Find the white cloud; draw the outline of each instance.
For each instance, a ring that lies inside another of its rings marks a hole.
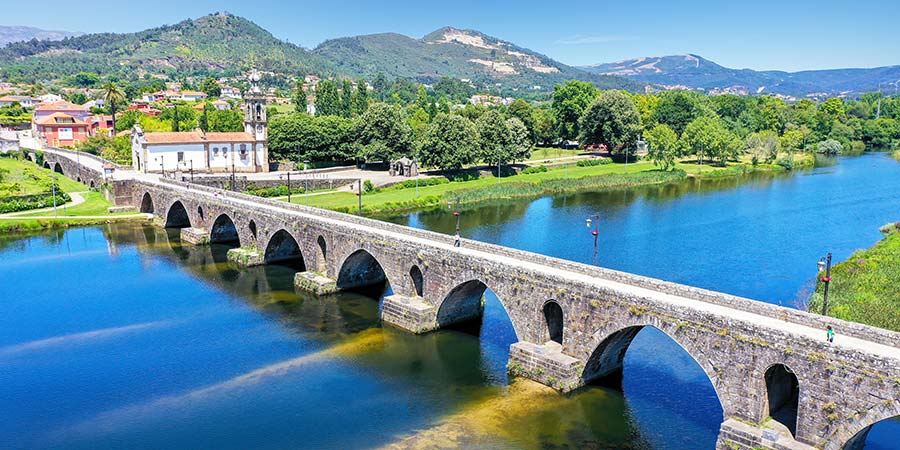
[[[553,43],[563,45],[575,45],[594,44],[598,44],[636,40],[638,38],[631,36],[594,36],[578,34],[558,39]]]

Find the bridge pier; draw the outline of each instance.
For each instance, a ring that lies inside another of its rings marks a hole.
[[[542,345],[521,341],[511,345],[508,367],[511,374],[533,380],[563,392],[569,392],[582,386],[583,382],[580,376],[584,365],[578,359],[562,353],[562,346],[552,340]]]
[[[335,293],[339,290],[336,285],[336,281],[321,273],[309,271],[295,273],[294,284],[296,288],[321,296]]]
[[[210,236],[208,230],[200,228],[189,227],[180,229],[180,238],[182,242],[195,245],[206,245],[210,244]]]
[[[409,297],[398,295],[392,295],[384,298],[382,312],[382,321],[391,325],[416,334],[421,334],[437,329],[436,314],[435,308],[420,297]]]
[[[238,248],[228,249],[227,256],[228,261],[233,263],[243,268],[264,265],[264,253],[258,249],[246,247],[242,247]]]
[[[815,450],[816,447],[797,441],[791,437],[789,433],[764,426],[756,426],[734,419],[726,419],[721,425],[716,447],[717,450]],[[865,443],[863,439],[859,448]]]

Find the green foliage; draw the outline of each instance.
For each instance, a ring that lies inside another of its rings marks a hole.
[[[588,167],[604,165],[611,164],[613,163],[612,159],[608,158],[595,158],[593,159],[589,159],[579,160],[576,164],[577,167]]]
[[[296,82],[295,90],[293,97],[293,102],[295,107],[295,111],[299,113],[303,113],[307,112],[308,103],[306,90],[305,92],[303,88],[304,81],[301,79]]]
[[[446,170],[460,169],[465,165],[473,163],[476,157],[475,151],[478,143],[478,135],[474,124],[468,119],[460,115],[438,114],[428,127],[419,143],[419,160],[421,164]]]
[[[538,166],[529,166],[524,169],[519,173],[523,174],[542,173],[549,171],[548,170],[548,168],[544,165],[540,165]]]
[[[269,198],[270,197],[283,197],[289,195],[288,187],[286,184],[272,187],[264,188],[257,187],[251,184],[247,186],[245,193],[256,196]],[[291,194],[303,194],[305,190],[302,184],[299,186],[291,186],[290,191]]]
[[[371,180],[366,179],[368,180],[364,180],[363,185],[363,192],[366,193],[370,193],[374,191],[375,191],[375,187]]]
[[[780,146],[778,135],[773,131],[764,131],[750,134],[746,139],[746,147],[751,156],[751,160],[753,165],[761,163],[771,163],[776,159]]]
[[[389,161],[401,156],[410,156],[412,147],[412,130],[403,117],[400,107],[379,103],[375,103],[370,106],[366,113],[361,116],[357,124],[357,142],[360,146],[360,156],[369,161]]]
[[[269,124],[269,147],[272,158],[277,160],[342,161],[350,160],[355,156],[356,152],[354,129],[355,125],[352,120],[336,116],[313,116],[303,113],[294,113],[273,118]]]
[[[113,138],[105,136],[93,136],[78,145],[76,148],[83,152],[99,156],[107,160],[124,165],[132,165],[132,147],[128,136],[121,136]]]
[[[660,124],[645,132],[645,138],[648,144],[648,158],[664,170],[674,167],[678,149],[677,145],[678,135],[668,125]]]
[[[316,98],[315,102],[316,108],[316,114],[326,116],[330,115],[337,116],[342,116],[342,107],[336,83],[330,80],[321,80],[316,86]]]
[[[510,158],[513,161],[523,161],[530,158],[533,145],[531,134],[528,129],[518,117],[512,117],[506,120],[506,124],[509,132],[511,149]]]
[[[221,94],[221,88],[214,77],[208,76],[202,83],[199,88],[199,90],[205,93],[210,97],[219,97]]]
[[[51,192],[44,192],[40,194],[23,196],[0,196],[0,214],[10,213],[50,207],[54,206],[54,194]],[[70,196],[66,193],[61,191],[57,188],[55,195],[56,203],[60,207],[71,200]]]
[[[633,155],[635,150],[635,144],[641,132],[640,119],[638,111],[630,97],[620,91],[607,91],[594,100],[580,118],[579,125],[580,132],[579,141],[586,144],[606,144],[612,154]]]
[[[743,146],[742,142],[730,131],[726,128],[719,118],[707,116],[701,116],[688,124],[681,138],[681,145],[688,153],[697,155],[698,161],[702,163],[704,156],[718,161],[723,167],[728,160],[736,158]]]
[[[667,91],[661,94],[658,104],[653,112],[652,119],[653,122],[667,125],[673,129],[676,133],[682,134],[690,123],[696,119],[711,112],[704,107],[703,103],[705,99],[696,93],[678,90],[673,91]]]
[[[507,122],[497,110],[488,110],[475,121],[475,125],[478,136],[478,148],[476,152],[476,159],[491,164],[496,164],[511,161],[515,154],[516,150],[515,144]]]
[[[900,264],[900,232],[896,223],[881,228],[887,236],[872,248],[856,252],[845,261],[837,264],[832,267],[829,297],[829,315],[842,319],[866,324],[900,332],[900,273],[897,269]],[[809,302],[809,310],[820,312],[823,298],[824,283],[819,283],[816,291]]]
[[[833,139],[829,139],[824,141],[819,142],[817,146],[816,152],[827,155],[837,155],[842,153],[843,147],[841,143]]]
[[[170,123],[171,131],[177,132],[182,131],[192,131],[198,127],[197,115],[196,114],[192,107],[182,104],[175,104],[174,106],[163,110],[159,117],[159,119],[171,122]]]
[[[557,124],[557,134],[562,139],[575,139],[580,133],[579,122],[583,113],[591,103],[599,94],[599,90],[590,83],[574,80],[570,80],[562,85],[554,86],[552,107]]]
[[[80,72],[73,76],[71,80],[71,84],[75,87],[88,88],[94,86],[100,82],[100,77],[96,73]]]

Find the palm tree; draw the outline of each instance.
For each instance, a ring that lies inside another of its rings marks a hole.
[[[102,93],[105,103],[109,105],[112,117],[112,122],[113,128],[111,132],[111,137],[115,137],[116,133],[116,103],[121,102],[125,100],[125,95],[121,88],[116,84],[112,82],[109,82],[102,87]]]

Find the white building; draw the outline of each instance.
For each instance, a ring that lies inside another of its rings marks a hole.
[[[244,99],[244,131],[223,133],[195,131],[189,132],[144,132],[139,125],[135,125],[132,135],[133,166],[135,170],[147,173],[169,172],[176,170],[212,173],[221,172],[268,172],[268,162],[266,101],[258,86],[259,74],[254,71],[250,76],[250,89]]]

